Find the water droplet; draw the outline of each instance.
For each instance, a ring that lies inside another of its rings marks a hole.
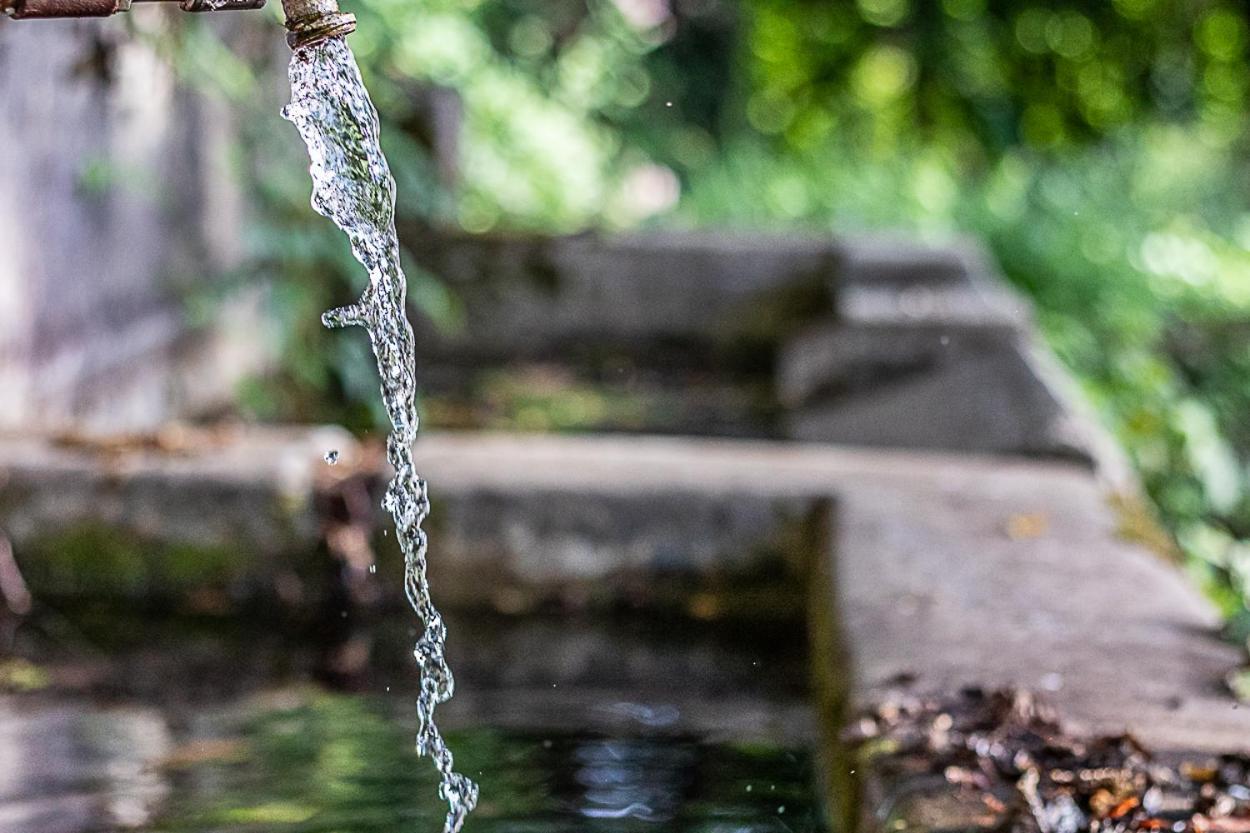
[[[324,459],[327,464],[334,465],[339,461],[340,452],[336,449],[330,449],[324,455]]]
[[[780,805],[777,810],[778,815],[784,814],[785,810],[785,805]]]
[[[369,565],[368,570],[370,574],[376,574],[377,570],[377,565],[374,563]]]

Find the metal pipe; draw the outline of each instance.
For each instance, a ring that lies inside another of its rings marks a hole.
[[[15,19],[29,19],[75,17],[106,17],[129,9],[131,0],[0,0],[4,14]]]
[[[105,17],[127,10],[130,6],[130,0],[5,0],[3,9],[5,14],[15,19],[28,19],[74,17]]]
[[[81,17],[105,17],[130,10],[133,2],[177,2],[180,8],[189,12],[260,9],[265,5],[266,0],[0,0],[0,11],[14,19],[76,18]]]
[[[258,9],[265,5],[266,0],[0,0],[0,13],[15,19],[105,17],[130,10],[132,2],[177,2],[183,11],[196,12],[227,10]],[[337,0],[282,0],[288,33],[287,42],[293,50],[310,46],[329,38],[345,36],[356,29],[356,16],[340,11]]]
[[[356,19],[354,15],[341,12],[337,0],[282,0],[288,33],[287,38],[288,45],[294,50],[313,45],[332,37],[342,37],[356,30]]]

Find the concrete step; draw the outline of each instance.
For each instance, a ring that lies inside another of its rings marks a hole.
[[[803,441],[1054,457],[1083,461],[1132,489],[1133,478],[1122,454],[1089,412],[1076,387],[1035,334],[1030,305],[1001,278],[987,253],[972,240],[937,247],[889,237],[862,237],[843,241],[836,314],[808,327],[781,345],[776,368],[777,396],[785,411],[786,435]]]

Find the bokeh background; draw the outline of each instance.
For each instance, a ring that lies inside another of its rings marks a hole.
[[[1246,466],[1250,443],[1250,156],[1247,152],[1250,15],[1236,3],[1147,0],[1104,2],[677,0],[434,2],[367,0],[353,7],[362,22],[352,43],[383,118],[386,147],[399,182],[401,221],[489,234],[709,226],[846,233],[887,228],[938,239],[962,232],[984,240],[1011,281],[1032,298],[1045,336],[1131,455],[1158,510],[1199,576],[1244,630],[1250,579],[1250,497]],[[291,139],[267,110],[255,116],[240,161],[265,160],[250,178],[261,208],[249,245],[250,268],[281,277],[275,310],[285,329],[281,379],[244,390],[242,408],[269,418],[332,419],[362,428],[378,422],[366,351],[320,331],[316,313],[350,294],[357,272],[335,230],[308,213],[302,159],[271,152]],[[176,44],[187,71],[242,108],[267,80],[208,29],[187,26]],[[412,250],[413,301],[443,327],[456,327],[458,303]],[[437,102],[450,100],[456,139],[438,138]],[[529,409],[527,427],[578,427]]]
[[[1008,278],[1032,300],[1043,333],[1134,462],[1154,505],[1177,547],[1243,636],[1250,632],[1250,477],[1250,237],[1247,97],[1250,93],[1250,15],[1241,4],[1216,0],[1137,0],[1046,2],[871,0],[359,0],[352,44],[384,122],[384,143],[398,182],[412,303],[432,328],[452,333],[464,323],[464,299],[422,260],[424,243],[451,230],[489,238],[705,227],[845,235],[884,229],[925,240],[968,235],[987,246]],[[109,390],[159,350],[170,354],[183,326],[238,322],[188,373],[177,397],[193,406],[199,389],[247,375],[228,411],[264,421],[337,422],[362,432],[383,424],[366,343],[322,330],[319,313],[354,297],[360,274],[337,230],[309,211],[306,164],[291,127],[276,115],[286,96],[278,3],[260,14],[196,17],[150,6],[102,23],[7,23],[0,32],[0,61],[13,84],[0,106],[4,140],[23,150],[0,161],[5,210],[23,219],[0,230],[0,378],[11,395],[0,400],[0,424],[52,423],[54,399],[79,415],[105,412]],[[471,392],[491,405],[487,428],[567,430],[628,425],[627,404],[583,388],[548,397],[549,379],[503,370]],[[464,427],[463,403],[430,396],[423,405],[429,426]],[[238,287],[265,287],[262,318],[235,309]],[[243,335],[277,341],[276,369]]]
[[[1250,567],[1250,9],[1225,0],[344,0],[360,22],[350,41],[382,119],[416,332],[423,431],[416,455],[434,490],[431,570],[460,687],[444,712],[461,764],[485,784],[477,829],[622,829],[613,820],[694,824],[733,816],[773,831],[783,798],[793,830],[820,831],[852,783],[812,785],[840,760],[850,669],[829,599],[850,597],[860,659],[956,665],[975,653],[979,672],[1026,666],[1014,682],[1151,730],[1234,725],[1250,690]],[[391,830],[438,819],[432,772],[412,756],[415,622],[402,604],[399,555],[380,511],[385,421],[367,339],[321,327],[320,313],[356,299],[365,278],[338,230],[311,210],[306,152],[279,112],[288,95],[279,2],[262,12],[192,16],[153,2],[107,21],[0,22],[0,678],[0,810],[20,830]],[[1077,413],[1042,366],[1028,307],[1041,333],[1139,475],[1109,484],[1102,450],[1051,431]],[[804,408],[830,422],[885,389],[847,436],[804,436],[787,421]],[[1181,562],[1219,608],[1211,617],[1195,593],[1143,549]],[[927,650],[923,639],[955,633],[958,650]],[[854,292],[891,310],[851,314]],[[907,316],[917,296],[933,316]]]

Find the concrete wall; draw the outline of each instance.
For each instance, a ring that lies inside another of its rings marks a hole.
[[[239,299],[232,320],[236,331],[224,339],[212,331],[192,332],[183,304],[188,287],[199,287],[239,262],[244,196],[227,163],[234,129],[230,106],[179,86],[171,68],[151,45],[177,25],[240,26],[231,21],[183,22],[171,10],[148,7],[112,20],[0,22],[0,149],[0,327],[0,427],[28,426],[123,430],[146,428],[171,414],[210,407],[229,394],[238,375],[261,356],[256,337],[241,340],[258,311],[253,299]]]
[[[713,353],[777,341],[780,336],[814,317],[831,314],[839,250],[829,237],[706,231],[548,237],[536,235],[469,235],[401,227],[401,237],[418,256],[423,267],[444,281],[464,306],[464,325],[458,332],[440,334],[432,324],[418,324],[418,346],[421,358],[455,363],[567,358],[605,348],[627,350],[640,358],[658,352],[666,363],[674,351],[688,348]]]

